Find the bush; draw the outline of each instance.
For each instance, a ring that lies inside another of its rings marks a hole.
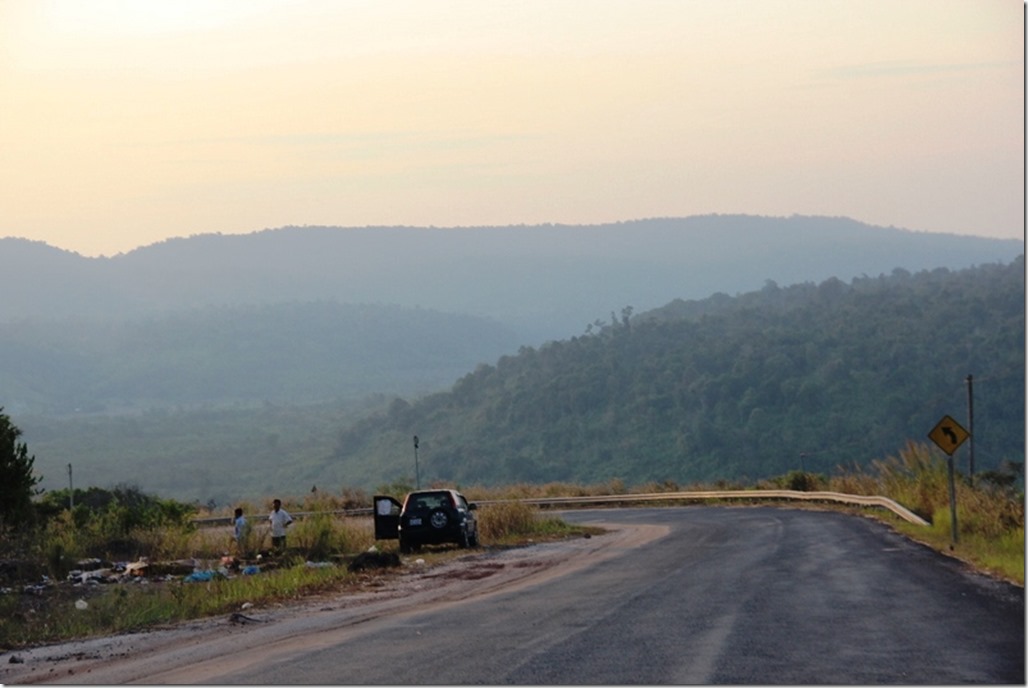
[[[42,537],[36,539],[32,548],[34,557],[39,561],[44,562],[49,576],[57,581],[66,577],[69,571],[75,568],[77,561],[85,556],[82,539],[76,536],[76,529],[70,513],[66,512],[55,518],[50,520],[42,532]]]
[[[67,489],[48,492],[36,505],[37,513],[46,518],[51,518],[66,511],[73,500],[75,523],[79,528],[96,519],[102,519],[106,530],[112,535],[127,535],[132,529],[140,527],[150,529],[169,525],[187,526],[197,510],[195,506],[169,499],[164,499],[142,492],[138,487],[120,485],[111,490],[94,487],[74,490],[73,496]]]
[[[300,520],[291,527],[288,540],[290,550],[299,550],[309,561],[324,561],[337,554],[364,550],[374,544],[373,532],[367,523],[329,514],[318,514]]]
[[[769,481],[774,488],[797,491],[820,491],[824,489],[826,484],[826,479],[820,475],[803,471],[792,471],[786,475],[773,478]]]
[[[512,501],[482,506],[478,511],[478,530],[480,540],[497,541],[512,535],[531,533],[537,518],[538,508],[522,502]]]
[[[320,514],[305,519],[293,525],[289,530],[289,538],[291,549],[300,549],[308,560],[322,561],[328,558],[333,552],[343,551],[345,538],[336,527],[335,519],[328,515]]]
[[[30,548],[40,560],[45,562],[52,576],[62,578],[83,557],[93,557],[118,561],[142,557],[162,558],[186,555],[195,529],[189,519],[196,510],[192,506],[147,495],[135,488],[119,487],[112,490],[93,488],[75,491],[75,508],[69,512],[70,495],[67,490],[49,493],[37,505],[37,512],[42,516],[39,529],[33,532]]]

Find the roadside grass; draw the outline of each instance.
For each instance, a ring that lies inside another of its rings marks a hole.
[[[983,573],[1015,583],[1023,587],[1025,572],[1025,535],[1023,527],[992,537],[985,537],[980,534],[960,530],[957,542],[953,544],[949,507],[936,511],[932,524],[927,528],[901,521],[894,524],[895,528],[905,535],[938,551],[960,559]],[[958,504],[958,524],[960,510]]]
[[[554,515],[544,513],[538,507],[518,501],[509,501],[483,505],[478,510],[478,524],[480,541],[496,546],[511,546],[541,540],[552,540],[596,534],[603,531],[597,528],[573,525]]]
[[[290,566],[258,575],[227,577],[218,575],[208,582],[189,582],[180,578],[172,581],[113,584],[90,590],[63,590],[46,600],[30,601],[27,606],[23,597],[12,595],[0,596],[0,647],[10,649],[66,640],[142,630],[163,624],[238,611],[247,603],[258,605],[297,598],[334,589],[354,577],[344,566],[310,568],[302,560]]]
[[[322,593],[340,594],[371,577],[395,575],[394,569],[356,574],[348,571],[346,562],[373,547],[396,552],[396,542],[375,542],[372,519],[330,513],[371,503],[365,494],[345,491],[340,497],[320,494],[285,503],[287,510],[311,514],[290,527],[287,553],[276,556],[268,552],[270,540],[264,518],[271,504],[244,505],[252,526],[240,548],[232,540],[232,526],[197,528],[187,521],[121,528],[108,512],[84,520],[81,513],[59,513],[31,536],[23,534],[18,545],[27,556],[21,564],[25,571],[45,571],[53,581],[64,581],[75,564],[84,557],[113,558],[128,552],[151,561],[180,560],[210,574],[210,580],[193,582],[180,575],[153,576],[125,582],[91,586],[62,584],[0,591],[0,650],[144,629],[185,620],[242,611]],[[546,497],[646,494],[698,490],[749,489],[757,497],[762,487],[887,496],[931,522],[928,527],[909,524],[887,511],[832,504],[810,505],[868,515],[885,522],[908,537],[964,561],[983,572],[1024,586],[1025,543],[1023,490],[1011,480],[981,479],[972,484],[963,477],[956,481],[958,540],[952,540],[947,464],[939,452],[925,445],[910,444],[896,456],[873,462],[867,469],[838,469],[834,476],[795,472],[750,486],[723,483],[683,487],[671,481],[628,487],[618,480],[591,486],[557,483],[538,485],[520,484],[496,488],[470,487],[462,489],[471,501],[482,502],[477,511],[481,546],[508,547],[601,533],[599,529],[571,525],[552,513],[516,500]],[[465,554],[466,550],[428,546],[417,556],[428,566]],[[232,560],[258,566],[258,575],[244,575]],[[206,514],[228,520],[228,512]]]
[[[958,475],[954,480],[957,521],[956,542],[953,537],[947,461],[939,451],[925,444],[909,443],[898,455],[874,461],[867,470],[846,472],[828,479],[823,489],[854,494],[886,496],[901,504],[929,522],[929,527],[920,526],[889,516],[877,516],[892,524],[899,532],[936,550],[958,558],[984,573],[1002,578],[1023,586],[1025,565],[1024,488],[1017,489],[1013,480],[1001,480],[999,476],[984,474],[972,484],[966,477]]]

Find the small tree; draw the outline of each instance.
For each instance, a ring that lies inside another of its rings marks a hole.
[[[42,492],[35,486],[42,480],[33,474],[34,456],[29,456],[26,443],[17,442],[22,433],[3,412],[3,407],[0,407],[0,532],[32,521],[33,515],[32,497]]]

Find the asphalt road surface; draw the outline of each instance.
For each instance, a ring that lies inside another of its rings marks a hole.
[[[463,599],[449,599],[365,615],[347,625],[290,642],[288,651],[276,651],[273,632],[269,626],[258,648],[222,660],[212,659],[190,668],[131,677],[143,683],[288,684],[888,684],[1025,683],[1024,589],[974,574],[954,560],[902,538],[872,520],[838,513],[770,508],[692,508],[601,510],[565,513],[566,520],[649,528],[640,544],[624,542],[561,574],[522,579],[518,585],[498,586]],[[68,680],[92,682],[80,673]]]

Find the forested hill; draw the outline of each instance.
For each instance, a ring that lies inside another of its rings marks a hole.
[[[598,482],[619,478],[630,484],[669,480],[682,484],[744,478],[755,479],[798,469],[829,472],[840,464],[863,463],[897,453],[908,440],[922,441],[945,413],[963,421],[968,417],[967,376],[973,374],[976,469],[996,469],[1004,460],[1023,462],[1025,430],[1025,315],[1024,256],[1009,264],[991,264],[959,271],[942,269],[844,281],[836,280],[781,287],[769,281],[763,290],[734,297],[720,294],[698,301],[675,301],[662,308],[632,317],[628,309],[588,334],[520,351],[462,377],[451,390],[412,403],[396,399],[387,413],[366,419],[342,434],[337,451],[325,465],[345,485],[414,477],[412,436],[420,437],[420,481],[442,480],[466,485],[559,481]],[[957,453],[959,466],[967,450]]]
[[[387,304],[488,318],[515,332],[518,343],[532,345],[580,334],[587,323],[615,308],[630,305],[641,311],[661,306],[673,298],[701,298],[718,291],[735,294],[759,288],[766,278],[788,283],[881,274],[899,266],[912,271],[942,267],[961,269],[986,263],[1010,261],[1024,251],[1024,241],[926,233],[869,225],[845,218],[795,216],[778,218],[735,215],[677,217],[583,226],[555,225],[491,227],[284,227],[240,235],[206,234],[164,241],[109,258],[87,258],[38,243],[14,239],[0,239],[0,323],[43,318],[47,320],[148,318],[200,308],[328,301],[350,304]]]

